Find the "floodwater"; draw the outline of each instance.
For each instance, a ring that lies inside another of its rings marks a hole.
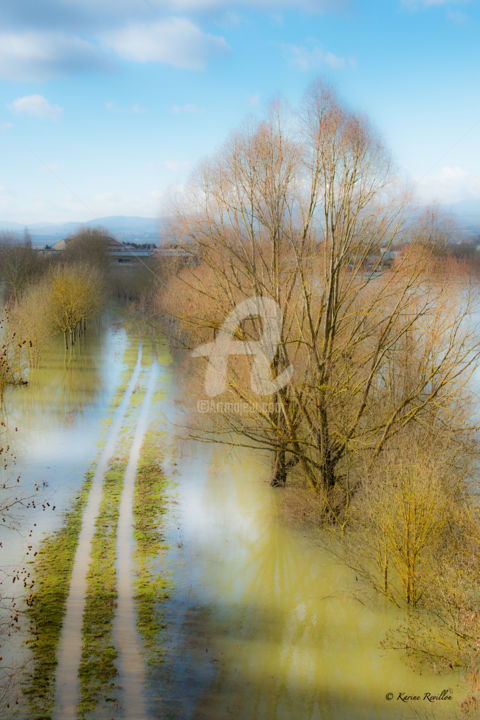
[[[44,535],[55,530],[62,524],[64,512],[78,493],[85,479],[85,473],[96,459],[99,451],[97,445],[107,429],[104,425],[110,402],[120,382],[124,368],[123,358],[128,342],[125,331],[110,318],[106,318],[105,322],[91,327],[85,340],[72,355],[65,357],[61,341],[49,348],[40,367],[31,372],[28,386],[9,388],[6,393],[4,408],[0,411],[2,420],[6,423],[6,437],[3,442],[9,442],[16,459],[16,464],[9,467],[8,474],[11,478],[20,475],[20,482],[14,493],[24,497],[34,496],[36,506],[28,508],[18,507],[15,511],[15,530],[0,527],[0,564],[5,571],[23,564],[27,544],[33,545],[28,561]],[[20,634],[16,633],[2,645],[3,662],[7,666],[16,667],[29,658],[28,650],[22,645]],[[22,595],[18,582],[14,587],[17,595]],[[35,481],[41,486],[37,494],[33,489]]]
[[[172,592],[164,607],[164,660],[148,674],[139,718],[189,720],[235,718],[239,720],[399,720],[422,717],[454,717],[465,690],[455,685],[456,678],[411,671],[399,655],[379,648],[384,632],[402,619],[394,609],[381,601],[367,604],[356,577],[321,546],[319,533],[286,528],[279,505],[281,490],[273,490],[267,484],[267,458],[245,451],[226,452],[225,448],[176,442],[177,430],[182,421],[181,408],[167,397],[154,405],[155,420],[161,422],[176,455],[164,467],[173,480],[165,529],[169,549],[158,565],[171,578]],[[31,387],[12,389],[7,398],[9,421],[23,483],[48,480],[43,495],[55,498],[58,511],[28,515],[29,523],[37,522],[32,542],[61,523],[60,511],[75,497],[98,450],[97,445],[111,398],[120,383],[127,338],[123,329],[108,324],[92,335],[73,361],[66,366],[59,348],[52,350],[45,367],[33,374]],[[423,702],[404,703],[396,699],[399,691],[411,695],[438,694],[444,689],[452,689],[454,700],[435,704]],[[9,547],[6,563],[14,563],[25,539],[20,536]],[[124,685],[129,710],[118,717],[137,720],[127,679]]]
[[[172,548],[170,557],[174,589],[166,616],[168,648],[164,669],[155,678],[162,693],[154,717],[220,720],[229,716],[245,720],[257,718],[268,720],[365,720],[430,717],[431,703],[416,702],[406,706],[402,701],[386,699],[387,693],[417,695],[438,694],[444,689],[453,689],[454,701],[444,701],[442,717],[453,718],[464,689],[455,688],[455,678],[428,673],[421,675],[408,669],[399,655],[378,647],[386,629],[400,622],[401,616],[383,601],[368,607],[352,572],[339,564],[333,555],[321,548],[319,535],[286,528],[279,505],[281,491],[269,488],[266,460],[247,451],[237,451],[225,461],[225,450],[214,448],[209,454],[196,449],[179,463],[176,517],[172,517],[169,533]]]

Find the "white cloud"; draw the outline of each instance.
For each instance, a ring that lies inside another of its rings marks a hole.
[[[177,105],[173,105],[171,109],[174,114],[180,114],[184,113],[195,114],[200,114],[204,113],[204,108],[201,107],[194,104],[186,104],[181,106]]]
[[[346,65],[347,62],[345,58],[337,56],[330,52],[325,52],[325,62],[333,68],[336,69],[343,69]]]
[[[304,72],[317,70],[326,65],[334,69],[343,69],[349,65],[354,66],[356,62],[352,59],[338,56],[331,52],[325,51],[320,47],[316,45],[311,46],[285,45],[284,47],[288,60],[300,70]]]
[[[24,113],[43,119],[49,119],[55,121],[59,120],[63,113],[63,108],[58,105],[52,106],[45,97],[41,95],[30,95],[15,99],[8,107],[15,113]]]
[[[452,204],[465,200],[480,199],[480,176],[473,175],[459,166],[444,166],[439,172],[417,179],[416,182],[418,193],[422,201],[427,202],[437,201],[444,204]]]
[[[167,19],[149,24],[131,24],[122,29],[104,35],[104,42],[124,58],[139,62],[157,62],[169,64],[179,68],[200,70],[204,68],[209,57],[227,52],[228,46],[224,38],[207,34],[188,19],[176,17],[172,17]]]
[[[275,17],[290,9],[315,14],[327,12],[343,13],[350,8],[354,0],[141,0],[34,0],[0,0],[0,76],[22,81],[42,81],[51,77],[89,71],[108,71],[112,69],[112,48],[127,59],[143,62],[164,62],[181,68],[194,69],[203,68],[211,55],[225,52],[228,48],[225,39],[218,35],[209,34],[198,26],[200,18],[219,27],[229,27],[242,21],[242,10],[249,7]]]
[[[107,69],[108,63],[99,50],[91,43],[71,35],[48,32],[41,33],[37,32],[9,33],[0,33],[0,76],[21,81],[42,81],[48,77],[91,70]]]
[[[204,68],[209,58],[226,52],[228,48],[226,40],[218,34],[209,34],[197,24],[201,18],[220,27],[230,27],[232,23],[241,21],[241,10],[247,7],[281,16],[283,11],[290,9],[314,13],[329,12],[342,13],[350,7],[354,0],[147,0],[50,0],[0,0],[0,76],[19,81],[40,82],[53,77],[93,71],[109,72],[115,65],[112,49],[124,58],[138,62],[162,62],[181,68],[197,70]],[[439,0],[424,0],[431,3]]]

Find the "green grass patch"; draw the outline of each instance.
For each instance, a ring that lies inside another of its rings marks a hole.
[[[162,516],[167,512],[167,502],[165,492],[168,483],[161,466],[161,442],[162,432],[150,431],[145,437],[135,483],[133,515],[134,521],[135,558],[137,567],[135,581],[135,598],[137,613],[137,626],[144,643],[147,663],[151,668],[163,660],[162,632],[165,626],[161,602],[169,597],[170,583],[168,577],[157,569],[157,564],[163,553],[168,549],[161,527]]]
[[[33,562],[34,589],[27,601],[30,626],[30,638],[26,641],[33,658],[33,671],[29,675],[23,691],[27,698],[30,716],[36,720],[48,720],[52,716],[55,690],[56,652],[62,628],[69,591],[70,580],[82,522],[82,517],[92,482],[93,472],[88,471],[80,493],[76,498],[71,509],[65,513],[65,520],[61,528],[44,540],[41,544],[36,558]]]
[[[129,336],[128,340],[128,344],[124,352],[122,360],[125,367],[122,373],[120,384],[112,398],[109,409],[111,413],[119,407],[130,380],[132,372],[136,364],[138,356],[139,340],[138,338]]]
[[[78,717],[83,718],[90,712],[97,709],[101,703],[113,703],[116,699],[117,686],[116,682],[117,670],[115,663],[117,654],[112,637],[117,595],[115,562],[116,556],[116,542],[120,501],[126,464],[126,460],[116,460],[105,474],[102,500],[92,543],[91,560],[87,580],[87,591],[82,632],[82,652],[79,670],[80,684],[80,700],[78,706]]]

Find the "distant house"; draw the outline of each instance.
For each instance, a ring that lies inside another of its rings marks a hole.
[[[184,260],[186,264],[198,265],[198,257],[195,252],[179,247],[175,243],[167,246],[156,247],[154,254],[156,258],[179,258]]]
[[[108,250],[113,262],[124,263],[130,263],[140,258],[147,258],[153,256],[156,249],[156,245],[145,243],[138,245],[134,243],[121,242],[110,236],[109,239]],[[52,251],[62,252],[68,244],[70,238],[66,238],[57,242],[53,247]]]

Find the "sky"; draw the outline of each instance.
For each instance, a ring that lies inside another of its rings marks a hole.
[[[249,115],[262,116],[272,99],[281,95],[295,107],[314,78],[323,77],[335,85],[343,101],[367,114],[391,151],[399,172],[415,186],[420,202],[463,203],[480,204],[479,0],[0,0],[0,221],[27,223],[75,221],[114,215],[160,216],[167,211],[169,197],[182,191],[197,163],[215,151]]]

